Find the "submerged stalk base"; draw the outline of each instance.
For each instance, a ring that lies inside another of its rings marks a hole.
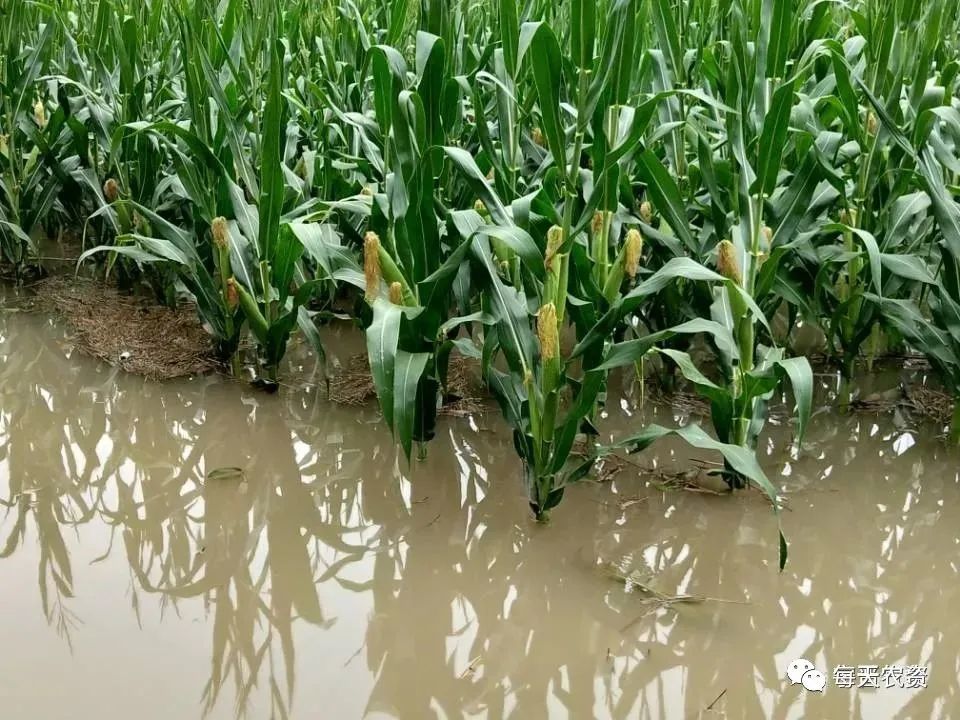
[[[956,398],[950,428],[950,440],[955,444],[960,445],[960,397]]]

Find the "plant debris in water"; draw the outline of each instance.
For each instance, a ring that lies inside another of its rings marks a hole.
[[[710,402],[699,395],[679,389],[668,390],[663,384],[655,380],[646,382],[650,399],[656,404],[666,406],[678,412],[691,416],[710,417]]]
[[[173,309],[155,305],[145,298],[122,294],[100,282],[75,278],[51,278],[35,285],[37,308],[54,313],[64,321],[70,332],[70,341],[81,352],[152,380],[163,380],[206,373],[217,368],[210,337],[198,320],[194,307],[183,306]]]
[[[954,411],[955,401],[949,394],[920,383],[903,385],[885,392],[872,394],[852,401],[849,406],[856,412],[875,414],[888,414],[897,409],[903,409],[909,412],[912,416],[927,419],[940,424],[945,424],[949,422]]]

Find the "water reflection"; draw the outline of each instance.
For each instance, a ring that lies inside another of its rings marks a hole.
[[[788,570],[777,575],[774,520],[760,495],[731,498],[655,489],[631,466],[608,484],[575,487],[548,527],[529,520],[509,439],[490,417],[487,429],[449,421],[426,462],[409,471],[370,411],[349,413],[325,404],[309,389],[289,388],[270,398],[212,379],[153,385],[71,356],[65,339],[33,318],[0,314],[0,583],[5,597],[28,597],[62,641],[61,671],[93,685],[111,670],[86,663],[91,642],[118,659],[156,653],[185,672],[136,680],[141,717],[170,717],[174,695],[197,717],[326,717],[651,718],[948,717],[957,700],[960,642],[951,611],[957,601],[957,457],[915,428],[908,441],[887,419],[819,415],[803,454],[773,441],[766,464],[780,469],[790,500],[783,524],[792,542]],[[922,691],[829,689],[820,697],[782,680],[786,663],[802,655],[828,671],[840,664],[918,664],[930,667],[930,687]],[[0,659],[0,694],[35,717],[130,715],[49,690],[38,667]],[[603,569],[612,564],[660,593],[708,597],[705,602],[650,605]],[[31,641],[25,618],[10,614],[0,619],[2,647],[25,648]],[[618,433],[645,415],[625,402],[605,430]],[[662,467],[688,458],[681,447],[664,446],[657,457]],[[120,599],[140,630],[121,633]]]

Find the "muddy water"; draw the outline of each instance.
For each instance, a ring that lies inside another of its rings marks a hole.
[[[794,458],[777,428],[763,463],[789,493],[783,526],[791,542],[788,569],[777,574],[775,524],[766,502],[756,493],[727,497],[658,488],[649,467],[690,466],[682,449],[670,445],[637,457],[609,482],[577,485],[545,528],[530,522],[509,437],[494,416],[445,421],[427,460],[408,470],[377,421],[376,411],[333,408],[308,387],[310,362],[299,363],[288,387],[272,398],[214,378],[153,385],[73,355],[61,332],[36,317],[0,311],[0,716],[7,720],[223,718],[545,718],[948,718],[957,713],[960,628],[956,622],[960,491],[957,459],[925,429],[911,429],[905,420],[818,414],[804,451]],[[927,689],[844,689],[829,683],[824,694],[811,693],[782,679],[786,665],[803,656],[829,674],[836,665],[923,665],[930,671]],[[626,400],[612,404],[604,432],[618,434],[637,427],[645,415]],[[609,566],[658,593],[712,598],[703,602],[652,605],[642,589],[613,577]]]

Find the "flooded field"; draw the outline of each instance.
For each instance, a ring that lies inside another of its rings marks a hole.
[[[759,492],[723,496],[657,487],[653,465],[669,466],[675,448],[665,445],[631,459],[605,482],[576,485],[545,527],[532,522],[509,434],[493,415],[443,420],[427,460],[407,468],[374,410],[331,406],[311,384],[309,362],[273,397],[215,377],[155,385],[72,353],[62,332],[36,315],[0,313],[0,595],[0,715],[6,720],[225,718],[639,718],[665,720],[696,718],[948,718],[956,715],[960,669],[958,547],[960,543],[958,457],[929,430],[902,418],[847,415],[829,409],[816,414],[802,452],[791,457],[785,428],[762,462],[788,493],[783,527],[791,543],[789,565],[778,575],[775,518]],[[929,673],[925,688],[844,689],[833,682],[839,665],[922,665]],[[789,662],[806,657],[829,678],[825,693],[808,692],[783,677]],[[604,434],[619,435],[635,427],[642,412],[625,400],[609,403]]]

